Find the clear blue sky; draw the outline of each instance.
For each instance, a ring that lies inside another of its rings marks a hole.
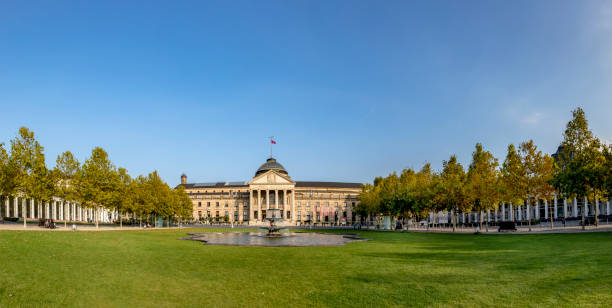
[[[133,175],[158,170],[170,184],[178,184],[180,173],[187,172],[190,182],[249,180],[269,154],[268,135],[278,136],[274,154],[295,180],[364,181],[407,167],[419,168],[427,160],[436,168],[454,152],[467,165],[475,142],[480,142],[502,160],[508,144],[533,138],[542,150],[553,153],[562,137],[562,131],[574,108],[582,105],[597,136],[612,141],[612,2],[604,1],[202,1],[187,2],[171,1],[0,1],[0,141],[8,142],[22,125],[33,129],[44,146],[50,168],[61,151],[70,150],[83,162],[95,145],[105,148],[116,165],[127,168]]]

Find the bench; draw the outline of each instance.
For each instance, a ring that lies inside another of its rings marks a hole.
[[[517,231],[517,230],[515,222],[509,221],[507,222],[500,222],[498,230],[498,232],[507,231]]]

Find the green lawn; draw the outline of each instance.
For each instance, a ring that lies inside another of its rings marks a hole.
[[[612,306],[612,233],[517,235],[461,235],[410,233],[361,232],[373,241],[352,243],[342,247],[301,247],[289,248],[206,246],[199,242],[178,240],[186,231],[40,232],[0,231],[0,307],[37,306],[107,306],[158,307],[213,306],[217,307],[388,306]]]

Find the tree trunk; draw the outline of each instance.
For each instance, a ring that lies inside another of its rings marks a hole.
[[[598,206],[595,199],[596,197],[594,192],[593,197],[593,202],[594,208],[595,218],[594,222],[595,228],[598,228]]]
[[[28,202],[23,202],[24,206],[22,208],[22,215],[24,219],[24,228],[27,228],[27,214],[26,210],[27,204],[24,204]]]
[[[120,223],[120,229],[122,229],[122,215],[120,211],[118,211]]]
[[[483,212],[481,211],[479,211],[479,226],[481,231],[483,228],[482,224],[483,222],[482,216]]]
[[[453,226],[453,232],[456,232],[457,215],[457,210],[455,209],[453,212],[452,218]]]
[[[531,205],[528,200],[527,206],[526,204],[527,212],[528,217],[529,215],[528,224],[529,229],[530,233],[532,231],[531,224],[531,215],[530,211]]]
[[[551,224],[551,229],[555,228],[554,227],[554,217],[553,219],[554,212],[552,208],[552,201],[549,205],[549,216]]]
[[[142,229],[142,215],[139,215],[139,229]]]
[[[582,226],[582,230],[584,230],[586,229],[585,224],[585,216],[586,206],[586,202],[583,201],[583,204],[581,216]],[[587,201],[588,203],[588,198]]]

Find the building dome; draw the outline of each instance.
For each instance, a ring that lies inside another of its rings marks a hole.
[[[274,170],[280,173],[288,175],[288,173],[283,166],[279,163],[273,158],[271,157],[266,160],[266,162],[259,167],[255,174],[255,176],[257,176],[266,172],[270,170]]]

